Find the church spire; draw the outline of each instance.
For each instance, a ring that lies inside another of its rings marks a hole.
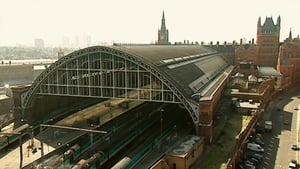
[[[166,29],[165,20],[164,11],[163,11],[161,25],[161,30],[165,31]]]
[[[287,39],[292,40],[292,31],[290,27],[289,38]]]
[[[163,44],[164,45],[169,44],[169,34],[165,24],[165,19],[164,10],[162,14],[161,24],[161,28],[162,29],[158,30],[158,39],[157,44],[161,44],[159,45]]]

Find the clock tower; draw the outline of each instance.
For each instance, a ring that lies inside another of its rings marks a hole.
[[[161,24],[161,28],[162,29],[158,30],[158,39],[157,44],[162,45],[166,45],[171,43],[169,43],[168,30],[166,29],[165,20],[164,11],[163,11]]]

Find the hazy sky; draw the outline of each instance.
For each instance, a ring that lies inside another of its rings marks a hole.
[[[283,41],[288,35],[291,27],[294,37],[300,34],[300,0],[290,0],[286,1],[280,0],[177,0],[0,0],[0,46],[15,45],[33,45],[36,38],[43,38],[46,46],[60,46],[63,42],[63,37],[69,37],[71,44],[77,35],[80,40],[87,36],[91,36],[92,42],[109,42],[148,43],[157,41],[157,32],[161,24],[162,11],[165,10],[166,25],[169,30],[169,39],[172,43],[185,40],[196,41],[200,42],[219,41],[222,43],[226,41],[230,42],[244,38],[248,41],[256,37],[257,21],[260,15],[263,23],[266,17],[273,17],[275,24],[279,14],[281,17],[281,35],[280,40]]]

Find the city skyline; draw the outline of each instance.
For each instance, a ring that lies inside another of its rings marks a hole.
[[[292,29],[293,38],[300,34],[300,24],[295,16],[299,16],[298,7],[300,6],[300,2],[296,0],[290,0],[288,5],[285,2],[277,0],[272,1],[268,0],[262,1],[256,0],[249,2],[236,0],[222,1],[215,0],[202,2],[194,0],[182,1],[173,1],[169,0],[161,1],[157,0],[151,1],[140,1],[136,0],[122,1],[115,0],[111,1],[83,0],[74,1],[68,0],[61,1],[57,0],[46,0],[42,1],[34,0],[27,0],[23,1],[13,0],[1,0],[0,15],[0,46],[12,46],[21,45],[34,46],[34,39],[43,39],[46,46],[63,46],[68,41],[69,45],[76,43],[76,38],[80,39],[79,43],[92,44],[90,45],[108,42],[133,43],[155,43],[157,40],[157,32],[160,27],[161,23],[162,12],[165,11],[166,26],[169,31],[169,39],[171,43],[178,42],[182,42],[185,40],[209,43],[210,41],[223,43],[225,41],[230,42],[241,39],[251,40],[252,38],[256,39],[257,21],[260,16],[263,24],[266,17],[272,17],[275,23],[277,17],[281,16],[281,21],[280,42],[288,37],[290,29]]]

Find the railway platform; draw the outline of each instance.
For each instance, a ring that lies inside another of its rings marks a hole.
[[[41,150],[40,143],[43,142],[43,150],[44,156],[59,147],[65,144],[79,135],[85,133],[81,131],[73,131],[71,132],[66,129],[48,128],[42,131],[43,132],[36,136],[35,136],[33,140],[36,151],[31,148],[32,141],[31,139],[23,142],[22,145],[22,151],[20,150],[20,146],[15,147],[7,152],[1,152],[0,159],[1,169],[19,169],[21,165],[23,167],[35,161],[41,157]],[[94,127],[87,123],[87,120],[95,117],[99,117],[99,123],[102,125],[106,123],[128,111],[142,104],[142,101],[131,101],[125,110],[121,105],[124,100],[122,99],[115,100],[110,100],[99,103],[95,105],[79,111],[68,117],[56,123],[56,125],[77,127],[89,129]],[[22,163],[20,162],[22,153]]]
[[[3,169],[19,169],[21,165],[22,167],[32,162],[41,157],[41,152],[39,148],[40,141],[36,139],[33,140],[35,146],[37,151],[35,152],[29,145],[33,144],[31,139],[26,141],[22,143],[22,153],[20,150],[20,145],[9,152],[8,153],[2,152],[0,153],[2,154],[0,160],[0,168]],[[54,150],[54,148],[48,145],[45,145],[44,143],[44,153],[48,153]],[[21,152],[23,157],[22,164],[20,164],[20,160]]]

